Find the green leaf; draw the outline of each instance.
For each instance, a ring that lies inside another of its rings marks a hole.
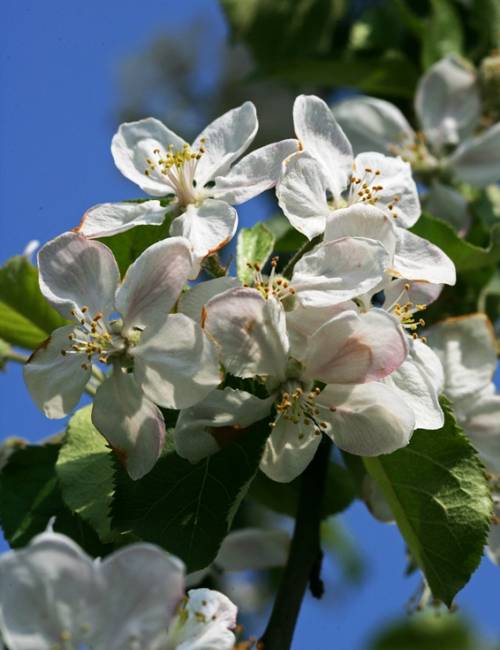
[[[105,439],[91,423],[91,406],[87,406],[76,412],[70,420],[56,465],[56,470],[63,498],[68,507],[94,528],[101,540],[108,541],[111,537],[111,520],[110,511],[114,487],[114,466],[112,455]]]
[[[250,228],[242,228],[239,234],[237,244],[237,273],[239,280],[243,283],[251,283],[254,276],[254,271],[247,265],[252,264],[257,264],[262,268],[269,258],[273,251],[275,240],[273,233],[262,223],[258,223]]]
[[[249,492],[249,496],[275,512],[293,517],[296,515],[300,484],[300,477],[289,483],[278,483],[269,479],[266,475],[259,471],[251,485]],[[329,465],[322,512],[322,517],[326,518],[342,511],[348,507],[355,497],[355,488],[349,473],[341,466],[333,462]]]
[[[363,459],[368,472],[379,484],[390,505],[401,532],[413,556],[422,570],[435,598],[450,606],[456,594],[468,581],[480,562],[490,523],[492,506],[487,480],[476,452],[457,424],[447,400],[441,399],[446,422],[440,431],[416,430],[408,446],[389,455]]]
[[[51,334],[53,330],[67,323],[48,303],[41,293],[39,287],[37,269],[23,256],[17,256],[10,259],[0,270],[0,336],[9,343],[29,349],[35,349]]]
[[[369,646],[369,650],[429,650],[480,650],[489,646],[482,645],[480,641],[476,638],[464,620],[456,616],[438,616],[434,612],[421,614],[389,625],[379,633]]]
[[[230,528],[232,520],[257,470],[269,429],[267,420],[258,423],[242,432],[240,438],[212,456],[194,465],[179,457],[175,452],[171,443],[150,473],[138,481],[132,481],[120,466],[117,470],[115,481],[115,497],[113,507],[113,526],[123,533],[130,533],[139,539],[160,545],[183,560],[191,572],[200,569],[211,563],[216,555],[220,544]]]
[[[284,215],[280,214],[276,214],[264,223],[274,236],[275,240],[274,248],[277,253],[294,253],[304,245],[307,240],[305,236],[294,229]]]
[[[16,548],[24,546],[35,536],[46,529],[50,519],[55,517],[54,529],[71,537],[92,555],[103,555],[110,551],[111,547],[100,544],[95,532],[82,520],[67,509],[62,498],[55,469],[59,448],[56,444],[26,446],[16,450],[10,455],[6,464],[0,474],[0,521],[5,537],[12,547]]]
[[[166,212],[166,218],[162,225],[145,225],[137,226],[131,229],[113,236],[98,239],[112,250],[119,267],[122,277],[130,265],[147,248],[153,244],[168,237],[171,223],[176,214]],[[165,202],[165,207],[169,204],[162,200],[162,206]]]
[[[440,59],[449,54],[461,54],[463,47],[463,32],[460,18],[453,4],[450,0],[431,0],[431,15],[428,20],[426,28],[422,33],[422,49],[421,53],[422,61],[422,66],[424,70]]]
[[[440,247],[453,261],[458,271],[474,270],[497,263],[500,259],[500,224],[495,225],[490,232],[490,245],[485,248],[478,246],[460,238],[451,225],[431,215],[424,213],[412,228],[412,232],[426,239]]]

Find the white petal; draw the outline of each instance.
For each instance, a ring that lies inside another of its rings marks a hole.
[[[226,175],[217,177],[215,187],[210,191],[212,196],[233,205],[242,203],[273,187],[276,183],[281,173],[283,161],[298,150],[298,141],[293,139],[288,139],[262,147],[250,153],[232,167]]]
[[[174,622],[169,633],[167,648],[179,650],[232,650],[235,644],[236,639],[232,631],[236,626],[237,607],[224,595],[216,591],[203,588],[188,591],[188,600]]]
[[[195,140],[192,147],[196,151],[202,144],[206,151],[198,161],[195,176],[198,188],[204,186],[207,182],[215,180],[216,176],[224,175],[228,172],[231,165],[249,146],[258,131],[258,121],[255,107],[252,102],[248,101],[240,106],[227,112],[215,120],[204,129]]]
[[[475,446],[488,470],[496,473],[500,472],[500,395],[494,394],[476,395],[470,401],[470,405],[459,405],[457,412],[460,424]],[[461,409],[464,414],[459,414]]]
[[[324,237],[324,242],[345,237],[360,237],[380,241],[392,257],[396,247],[396,236],[394,220],[377,207],[370,205],[357,203],[349,207],[332,211],[327,219]]]
[[[215,561],[216,565],[227,571],[259,570],[282,566],[286,564],[290,542],[290,537],[287,531],[280,529],[246,528],[241,528],[228,534],[223,541]]]
[[[430,143],[438,148],[447,144],[457,144],[459,140],[471,132],[474,128],[480,115],[480,101],[475,74],[455,57],[449,56],[435,63],[421,79],[418,85],[415,100],[415,109],[422,128]]]
[[[229,289],[239,287],[240,283],[236,278],[229,276],[224,276],[196,284],[185,292],[181,294],[178,304],[177,311],[189,317],[196,322],[201,323],[203,308],[211,298]]]
[[[431,328],[428,333],[429,344],[436,351],[442,362],[445,374],[445,392],[455,401],[482,390],[489,385],[496,368],[496,339],[490,322],[484,314],[476,314],[467,316],[448,319]]]
[[[261,460],[260,469],[271,479],[278,482],[290,482],[302,473],[312,460],[321,440],[321,435],[317,434],[311,425],[296,424],[280,415],[276,421],[271,434],[267,440],[263,456]]]
[[[395,224],[406,228],[412,226],[419,218],[421,211],[417,188],[413,178],[410,164],[397,157],[391,157],[372,152],[359,154],[354,161],[356,175],[366,181],[372,180],[371,185],[377,185],[383,187],[373,194],[378,199],[377,207],[386,212],[390,218],[394,218]],[[366,169],[381,171],[379,175],[374,177],[372,172],[365,172]]]
[[[285,314],[281,304],[272,298],[265,300],[257,290],[248,288],[239,288],[230,290],[210,300],[206,307],[205,332],[219,345],[222,362],[227,371],[239,377],[252,377],[259,374],[283,377],[286,364],[288,349]]]
[[[304,363],[306,367],[304,377],[330,383],[359,383],[380,379],[388,375],[401,365],[407,356],[408,348],[407,338],[397,320],[382,310],[372,309],[368,313],[360,315],[353,311],[346,312],[330,320],[314,333],[308,343],[307,353]]]
[[[398,400],[410,407],[415,417],[415,427],[429,430],[440,429],[444,423],[444,416],[439,401],[440,385],[439,376],[442,372],[440,361],[430,348],[420,341],[411,341],[409,356],[398,369],[383,380],[398,394]],[[422,363],[423,359],[427,359],[429,353],[434,356],[434,364],[428,367]],[[419,345],[425,347],[427,351],[426,356],[419,354],[419,350],[415,351]],[[434,365],[438,365],[438,372],[434,374]]]
[[[95,614],[100,622],[98,635],[96,634],[91,647],[95,650],[123,650],[127,648],[138,648],[148,650],[153,647],[154,642],[165,633],[167,627],[172,620],[184,594],[184,566],[182,562],[157,547],[147,544],[134,544],[114,552],[98,565],[103,588],[103,597]]]
[[[144,394],[132,375],[115,368],[112,375],[105,380],[97,390],[92,411],[92,423],[106,438],[120,460],[125,466],[132,480],[139,479],[151,470],[160,455],[164,444],[165,426],[161,412]]]
[[[24,367],[24,380],[33,399],[48,418],[62,418],[73,410],[79,401],[91,374],[90,367],[83,368],[82,364],[88,361],[86,355],[79,353],[62,355],[62,351],[68,350],[72,344],[69,338],[71,334],[78,335],[78,331],[71,325],[56,329],[53,333],[40,347],[35,350]]]
[[[336,445],[344,450],[357,455],[372,456],[389,453],[407,445],[415,428],[415,422],[412,410],[398,399],[398,393],[384,384],[377,382],[352,386],[333,385],[327,386],[318,397],[317,404],[322,407],[320,416],[331,425],[331,435]]]
[[[310,239],[322,233],[325,227],[326,219],[330,212],[327,200],[327,190],[332,191],[319,163],[308,153],[300,153],[293,156],[287,161],[284,173],[276,188],[276,192],[279,204],[281,208],[293,227]]]
[[[184,213],[173,220],[170,229],[170,234],[174,236],[181,236],[188,239],[193,249],[193,258],[198,262],[221,249],[231,241],[236,231],[238,220],[236,210],[223,201],[206,199],[200,206],[189,205]],[[195,269],[190,277],[195,278],[199,272]]]
[[[105,237],[124,232],[138,225],[161,225],[165,219],[166,214],[177,205],[173,203],[167,207],[162,207],[159,201],[152,200],[139,203],[129,202],[100,204],[87,209],[79,225],[75,230],[89,238],[96,238]]]
[[[311,154],[319,163],[328,179],[335,186],[329,188],[334,195],[339,195],[345,187],[351,171],[353,157],[351,144],[340,127],[327,104],[320,97],[301,95],[295,101],[293,111],[294,126],[297,137],[301,142],[305,151]]]
[[[179,455],[194,463],[220,450],[225,443],[238,438],[241,430],[262,419],[269,414],[272,404],[272,400],[262,400],[251,394],[244,391],[236,390],[226,387],[225,389],[212,391],[205,399],[191,407],[180,412],[174,431],[174,435],[176,450]]]
[[[0,628],[3,639],[11,650],[45,650],[62,647],[61,643],[64,637],[71,639],[71,648],[76,647],[85,640],[82,630],[86,625],[91,633],[94,621],[89,615],[89,608],[96,595],[96,577],[93,561],[67,536],[47,532],[35,537],[27,547],[19,551],[11,551],[2,555],[0,559]]]
[[[409,282],[405,279],[396,279],[392,278],[384,282],[384,299],[383,308],[387,311],[391,311],[398,302],[401,305],[411,302],[413,306],[408,308],[410,312],[420,311],[416,305],[430,305],[438,298],[442,291],[443,285],[416,281]]]
[[[132,350],[135,361],[134,372],[136,379],[148,397],[157,404],[166,408],[186,408],[200,401],[210,393],[220,382],[218,362],[215,350],[199,325],[181,313],[167,316],[165,323],[160,328],[150,328],[145,331],[138,346]]]
[[[456,272],[454,263],[439,247],[424,239],[400,227],[397,231],[397,244],[393,267],[403,279],[426,281],[430,283],[454,285],[456,281]]]
[[[145,250],[128,269],[121,285],[118,289],[116,295],[116,307],[123,316],[123,333],[125,334],[134,328],[142,329],[163,323],[168,313],[172,308],[177,300],[191,273],[193,265],[189,241],[181,237],[172,237],[156,243]]]
[[[384,277],[385,269],[389,268],[391,260],[387,251],[381,243],[374,240],[355,237],[346,237],[320,244],[312,251],[304,255],[295,266],[291,283],[301,304],[307,307],[324,307],[345,301],[369,291],[378,285]]]
[[[500,524],[493,524],[491,527],[488,539],[488,545],[486,549],[487,554],[491,561],[496,564],[500,566]],[[494,513],[498,521],[500,521],[500,504],[497,503],[495,507]]]
[[[450,158],[448,164],[457,179],[464,182],[481,187],[496,183],[500,180],[500,123],[497,123],[476,137],[468,139],[461,144]]]
[[[468,208],[468,203],[462,194],[458,191],[449,186],[433,181],[425,201],[425,207],[432,215],[450,223],[457,231],[461,236],[465,235],[469,227],[471,220],[471,215]]]
[[[134,122],[121,124],[112,141],[111,149],[115,164],[125,177],[135,183],[145,192],[153,196],[163,196],[174,191],[172,187],[161,173],[158,166],[146,176],[145,170],[150,170],[150,162],[155,163],[167,153],[170,145],[176,150],[182,150],[185,143],[183,139],[178,136],[155,118],[147,118]],[[159,150],[159,156],[154,150]]]
[[[114,294],[120,278],[118,267],[110,249],[100,242],[88,240],[84,236],[69,231],[46,243],[38,253],[38,262],[40,289],[49,302],[66,318],[72,318],[71,309],[87,306],[91,317],[101,311],[106,316],[114,311]]]
[[[391,154],[390,145],[402,146],[415,140],[415,133],[402,113],[396,106],[386,101],[372,97],[363,96],[345,100],[333,106],[332,111],[349,139],[356,154],[366,151],[374,151],[384,154]]]

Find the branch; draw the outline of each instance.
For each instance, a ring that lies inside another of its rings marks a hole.
[[[302,601],[308,584],[314,597],[319,598],[323,595],[323,584],[320,577],[322,554],[320,542],[320,530],[322,505],[331,445],[330,439],[324,436],[313,459],[302,475],[295,526],[288,559],[278,591],[271,616],[264,634],[257,645],[258,650],[289,650],[293,636]]]

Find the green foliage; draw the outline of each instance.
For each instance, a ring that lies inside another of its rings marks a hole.
[[[258,223],[250,228],[242,228],[239,234],[237,244],[237,275],[239,280],[243,283],[249,283],[253,280],[254,273],[249,264],[257,264],[261,267],[263,267],[272,253],[274,248],[275,240],[273,233],[262,223]]]
[[[307,240],[307,238],[292,227],[290,223],[282,213],[278,213],[264,223],[274,236],[275,240],[274,250],[278,253],[294,253],[304,245]]]
[[[422,64],[424,70],[443,57],[449,54],[461,54],[463,45],[463,33],[461,20],[453,2],[450,0],[431,0],[431,14],[427,20],[425,28],[422,33],[422,48],[421,52]]]
[[[434,596],[450,606],[457,592],[467,583],[480,561],[489,528],[492,508],[488,485],[483,468],[474,449],[457,424],[447,401],[443,399],[442,404],[445,415],[445,424],[440,431],[416,430],[408,447],[388,455],[363,459],[369,473],[379,484],[390,505],[401,532],[413,556],[422,570]]]
[[[67,506],[89,524],[98,534],[101,540],[108,541],[111,537],[111,522],[110,511],[114,487],[113,479],[114,469],[112,454],[103,436],[96,430],[91,421],[91,406],[87,406],[76,412],[71,418],[61,447],[56,465],[56,470],[63,498]]]
[[[5,537],[12,547],[17,548],[24,546],[36,535],[45,530],[51,518],[55,517],[54,530],[68,535],[92,555],[105,555],[111,548],[101,545],[94,531],[81,519],[66,507],[62,498],[55,467],[59,451],[59,444],[47,444],[38,446],[26,446],[15,450],[9,457],[7,463],[0,473],[0,521]]]
[[[51,333],[55,329],[67,323],[47,302],[41,293],[39,287],[37,269],[23,256],[17,256],[10,259],[0,270],[0,336],[8,343],[32,350],[39,346]]]
[[[297,506],[301,479],[300,477],[289,483],[279,483],[271,480],[266,475],[259,471],[250,487],[249,496],[268,508],[277,513],[295,517]],[[322,517],[325,518],[338,513],[346,509],[355,497],[355,489],[350,475],[341,465],[331,462],[328,469],[323,505]]]
[[[440,615],[432,613],[419,615],[391,624],[380,632],[369,646],[368,650],[427,650],[480,650],[490,646],[483,645],[464,620],[454,615]]]
[[[454,262],[458,272],[464,271],[475,270],[500,262],[500,224],[495,225],[490,232],[490,243],[486,248],[473,244],[459,237],[451,225],[431,215],[424,213],[411,230],[416,234],[439,246]]]
[[[185,561],[189,572],[205,567],[212,562],[224,537],[230,528],[232,520],[257,470],[269,429],[267,421],[262,421],[241,432],[241,437],[214,455],[194,465],[175,454],[172,443],[167,444],[164,453],[150,473],[138,481],[132,481],[120,466],[117,470],[115,480],[115,497],[113,507],[113,526],[122,533],[131,533],[135,538],[158,544]]]

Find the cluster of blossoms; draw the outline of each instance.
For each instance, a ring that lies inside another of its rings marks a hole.
[[[193,462],[217,451],[223,441],[265,417],[272,428],[261,463],[262,470],[275,481],[291,481],[309,464],[324,433],[343,450],[366,456],[388,453],[407,444],[415,428],[438,429],[444,420],[438,400],[442,374],[441,362],[418,334],[423,321],[418,314],[438,296],[443,284],[455,284],[455,266],[439,248],[407,230],[420,216],[420,203],[409,163],[374,151],[353,156],[351,145],[326,103],[314,96],[299,96],[294,105],[295,138],[263,147],[235,162],[256,135],[257,123],[254,106],[248,102],[217,119],[190,145],[153,118],[122,125],[113,139],[112,150],[118,168],[148,193],[163,200],[101,205],[89,209],[79,227],[45,244],[38,256],[40,287],[46,299],[71,323],[57,330],[25,365],[25,380],[32,395],[48,417],[63,417],[74,408],[90,379],[98,384],[91,418],[135,480],[149,471],[161,453],[166,432],[161,408],[179,411],[174,434],[177,453]],[[311,241],[287,278],[280,274],[274,258],[267,276],[254,264],[252,281],[242,286],[238,279],[226,276],[187,286],[199,273],[202,261],[223,247],[235,233],[238,215],[231,205],[240,203],[273,186],[287,220]],[[170,218],[170,236],[145,250],[121,277],[110,248],[97,240],[145,223],[157,225]],[[228,377],[251,379],[260,387],[259,396],[227,386]]]

